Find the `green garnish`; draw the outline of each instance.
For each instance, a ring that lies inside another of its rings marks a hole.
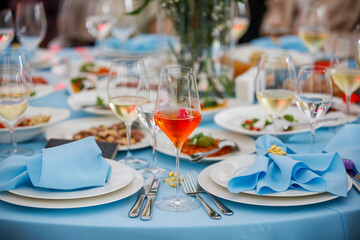
[[[97,100],[96,105],[99,106],[106,107],[106,104],[105,106],[104,101],[101,97],[97,96]]]
[[[218,104],[216,100],[205,99],[204,104],[203,102],[203,107],[205,108],[210,107],[214,107],[218,105]]]
[[[30,97],[32,97],[36,95],[36,91],[32,91],[30,94]]]
[[[87,62],[89,63],[84,63],[80,68],[80,72],[89,72],[93,71],[93,70],[95,67],[95,63],[91,62]]]
[[[288,121],[290,122],[294,122],[295,120],[294,116],[287,114],[288,115],[284,115],[283,118]]]
[[[265,127],[272,124],[272,122],[267,119],[265,121]]]
[[[216,140],[213,138],[209,136],[206,136],[202,133],[198,133],[200,134],[197,134],[193,137],[192,137],[188,143],[188,145],[194,145],[202,147],[206,147],[213,146],[216,144]]]
[[[83,77],[75,77],[77,78],[72,78],[71,81],[72,84],[78,84],[77,86],[82,90],[84,88],[84,84],[82,82],[87,78]]]

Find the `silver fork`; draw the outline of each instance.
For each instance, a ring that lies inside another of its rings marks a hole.
[[[200,185],[198,181],[198,174],[194,169],[192,172],[191,170],[191,175],[192,175],[195,182],[196,182],[197,190],[199,192],[208,194],[222,213],[226,215],[233,215],[233,211],[231,210],[223,204],[214,196],[210,193],[204,190]]]
[[[200,201],[205,209],[208,215],[213,219],[221,219],[221,215],[218,213],[213,209],[200,197],[196,188],[196,184],[195,183],[190,176],[188,172],[186,177],[186,175],[181,178],[182,187],[186,195],[192,196],[196,196]]]

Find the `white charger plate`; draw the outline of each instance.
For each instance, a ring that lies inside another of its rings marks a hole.
[[[127,185],[133,180],[134,176],[133,172],[130,167],[113,160],[108,160],[112,167],[112,171],[110,177],[104,186],[91,188],[68,191],[55,190],[40,188],[35,188],[30,184],[21,186],[13,190],[8,191],[19,196],[41,199],[74,199],[92,197],[107,194],[119,190]]]
[[[267,118],[269,115],[261,105],[255,104],[253,105],[248,105],[232,108],[227,109],[220,112],[215,115],[214,119],[215,123],[224,128],[231,131],[247,135],[254,136],[259,136],[267,134],[272,134],[271,130],[263,129],[260,131],[251,131],[246,129],[241,126],[246,120],[250,120],[254,118]],[[304,125],[296,126],[293,130],[289,131],[285,131],[277,133],[277,135],[290,135],[310,131],[310,124],[308,119],[300,111],[297,107],[291,106],[283,112],[281,116],[288,114],[293,115],[297,123],[305,123]],[[322,127],[329,127],[341,125],[346,123],[346,118],[344,114],[340,112],[331,112],[327,114],[321,119],[330,119],[335,118],[338,120],[327,121],[321,122],[317,124],[317,128]],[[356,120],[356,118],[352,118],[350,121]]]
[[[75,199],[63,199],[59,200],[49,199],[42,199],[25,197],[13,194],[5,191],[0,193],[0,200],[13,204],[22,206],[38,208],[55,209],[62,209],[77,208],[94,206],[101,205],[117,201],[128,197],[136,193],[143,185],[144,181],[143,177],[139,172],[134,169],[131,169],[134,177],[132,181],[126,186],[116,191],[107,194],[91,197]]]
[[[231,158],[225,161],[218,163],[212,165],[210,169],[210,175],[211,179],[222,187],[227,188],[228,181],[240,173],[246,170],[249,166],[253,164],[256,158],[255,154],[251,155],[245,155],[239,156],[235,158]],[[291,189],[283,192],[279,192],[268,194],[264,194],[261,196],[278,197],[293,197],[308,196],[318,194],[321,192],[315,192],[296,190]],[[257,195],[256,190],[246,191],[242,192],[248,194]]]
[[[102,98],[106,103],[107,99],[106,88],[100,88],[98,89],[87,91],[83,91],[76,94],[71,95],[67,100],[67,102],[72,110],[81,110],[89,113],[108,116],[109,115],[113,116],[114,114],[111,109],[101,109],[97,108],[94,106],[87,107],[83,107],[83,106],[88,105],[96,105],[97,97],[98,97]]]
[[[242,193],[231,193],[225,188],[221,186],[214,182],[210,176],[211,165],[203,170],[199,175],[199,183],[202,188],[208,192],[218,197],[231,201],[239,203],[243,203],[252,205],[267,206],[297,206],[314,204],[323,202],[335,199],[339,197],[339,196],[328,193],[323,193],[315,195],[308,196],[294,197],[276,197],[260,196]],[[351,189],[352,185],[351,179],[348,176],[348,191]]]
[[[210,128],[196,128],[190,136],[190,138],[196,134],[201,133],[212,136],[212,137],[222,139],[228,139],[233,140],[237,143],[240,148],[240,151],[230,153],[222,156],[212,157],[205,157],[201,162],[210,162],[223,160],[232,157],[237,156],[241,154],[249,154],[255,152],[255,141],[253,138],[246,136],[223,130]],[[173,144],[164,133],[159,133],[157,139],[157,150],[162,153],[172,156],[176,157],[174,150]],[[180,157],[183,159],[189,160],[189,156],[180,152]]]
[[[28,118],[38,114],[49,115],[51,116],[50,120],[46,123],[36,125],[32,126],[20,127],[15,128],[16,142],[24,142],[32,139],[41,134],[46,128],[67,118],[70,116],[70,111],[67,109],[63,109],[44,107],[40,107],[28,106],[28,107],[24,114],[23,118]],[[0,144],[6,143],[10,143],[9,129],[5,128],[0,128]]]
[[[88,128],[95,127],[102,125],[109,126],[115,123],[119,123],[121,121],[115,117],[89,117],[87,118],[81,118],[69,120],[63,122],[57,125],[46,130],[45,135],[46,139],[48,140],[52,138],[56,138],[72,140],[74,134],[80,131],[90,129]],[[141,132],[146,136],[139,142],[130,146],[132,150],[144,148],[150,146],[151,138],[151,134],[147,129],[140,127]],[[119,146],[118,151],[126,151],[128,147],[124,146]]]

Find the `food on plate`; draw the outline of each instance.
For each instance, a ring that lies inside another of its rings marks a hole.
[[[91,90],[96,88],[96,81],[92,78],[88,76],[79,76],[71,78],[71,87],[75,94],[76,93],[85,90]]]
[[[191,138],[188,138],[184,143],[182,147],[181,152],[188,155],[191,155],[198,152],[204,152],[212,150],[217,148],[219,143],[220,139],[216,139],[210,136],[207,136],[202,133],[200,133],[195,135]],[[207,157],[212,157],[219,156],[227,154],[231,152],[231,146],[227,146],[212,154]]]
[[[78,132],[73,135],[73,140],[77,140],[91,136],[93,136],[94,137],[96,141],[117,143],[120,145],[127,146],[126,131],[125,124],[123,123],[117,123],[110,126],[108,126],[100,125],[96,127],[92,127],[86,130],[83,130]],[[145,136],[145,134],[141,131],[137,129],[133,129],[131,132],[131,137],[130,144],[134,144],[140,142]]]
[[[260,131],[264,129],[273,123],[272,120],[271,120],[267,118],[262,119],[258,118],[253,118],[251,119],[246,119],[241,125],[243,128],[252,131]],[[296,120],[295,120],[294,116],[289,114],[287,114],[278,118],[289,123],[293,123],[298,121]],[[288,126],[288,125],[282,130],[285,131],[289,131],[293,130],[292,126]]]
[[[201,107],[202,112],[203,111],[210,110],[218,108],[225,107],[227,105],[228,101],[228,99],[223,100],[225,99],[220,100],[219,98],[218,100],[206,98],[200,103]]]
[[[257,65],[260,60],[262,54],[264,54],[264,51],[254,51],[251,55],[249,59],[249,63],[252,65]]]
[[[82,64],[80,68],[80,72],[87,73],[91,73],[97,75],[105,75],[109,74],[109,69],[108,67],[100,66],[93,62],[85,62],[87,63]]]
[[[33,76],[32,79],[32,83],[35,84],[48,84],[47,80],[44,78],[40,76]]]
[[[46,123],[50,120],[51,116],[49,115],[45,115],[39,114],[28,118],[26,118],[22,120],[16,124],[16,127],[24,127],[37,125],[41,124]],[[0,123],[0,128],[6,128],[6,125]]]

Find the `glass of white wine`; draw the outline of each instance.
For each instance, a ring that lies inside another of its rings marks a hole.
[[[4,158],[14,154],[23,155],[23,153],[20,148],[16,148],[15,135],[14,131],[16,123],[23,114],[27,108],[28,104],[29,94],[28,85],[24,76],[23,69],[20,67],[9,63],[6,57],[2,56],[1,58],[0,77],[1,78],[0,85],[0,119],[4,121],[8,127],[10,131],[11,149],[6,149],[0,152],[0,156]]]
[[[315,126],[317,120],[324,116],[330,107],[332,98],[332,91],[331,74],[329,68],[321,66],[305,65],[300,68],[296,91],[296,103],[298,107],[306,116],[310,120],[311,138],[311,142],[310,152],[313,153],[314,151]]]
[[[340,38],[336,40],[332,55],[331,66],[331,75],[334,82],[339,89],[343,91],[346,97],[346,107],[347,121],[349,121],[350,111],[350,100],[351,94],[360,88],[360,70],[359,66],[356,62],[356,49],[357,45],[353,38]]]
[[[10,9],[5,9],[0,11],[0,51],[1,51],[7,48],[12,41],[14,37],[15,32],[15,28],[12,14]]]
[[[139,94],[137,95],[147,98],[147,103],[137,106],[138,115],[140,120],[145,127],[150,130],[152,137],[152,145],[153,163],[148,167],[139,170],[143,175],[145,177],[149,177],[151,174],[159,178],[167,178],[168,174],[167,173],[171,170],[157,166],[156,145],[156,138],[157,134],[161,131],[157,125],[154,118],[154,114],[156,101],[159,82],[160,76],[156,75],[150,75],[148,74],[144,77],[148,81],[141,81],[140,84],[148,84],[148,87],[139,87]]]
[[[140,88],[149,88],[147,83],[142,84],[142,81],[146,81],[146,78],[142,77],[145,75],[145,68],[144,64],[141,60],[133,59],[114,59],[111,64],[108,80],[107,91],[108,100],[110,107],[117,117],[125,123],[127,136],[127,154],[125,158],[120,161],[125,164],[136,169],[140,169],[149,165],[148,161],[134,157],[130,152],[131,136],[131,128],[132,124],[138,117],[137,106],[147,103],[148,97],[143,94],[138,93],[144,91]]]
[[[304,5],[301,9],[298,33],[301,39],[310,52],[315,56],[325,44],[329,34],[329,30],[327,13],[325,5],[320,5],[317,3],[309,3]]]
[[[265,54],[262,55],[259,63],[258,70],[255,80],[256,96],[259,102],[271,116],[273,120],[273,134],[277,133],[277,117],[290,106],[295,97],[296,76],[294,64],[291,55],[283,54]]]

